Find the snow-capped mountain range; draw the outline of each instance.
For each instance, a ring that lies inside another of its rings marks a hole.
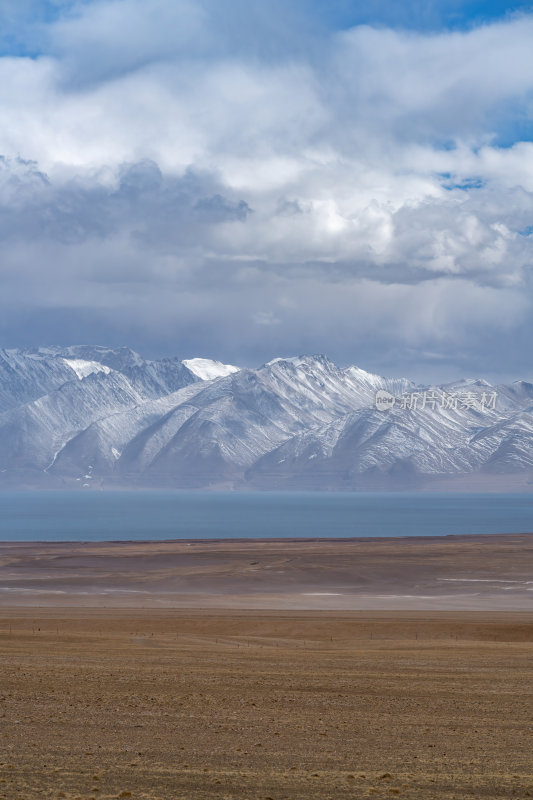
[[[167,488],[360,490],[385,489],[527,489],[533,485],[533,384],[521,381],[497,386],[475,379],[437,386],[416,386],[407,379],[384,378],[355,367],[341,368],[323,356],[276,358],[257,369],[244,369],[203,358],[146,360],[130,349],[82,345],[24,350],[0,350],[0,487],[84,488],[156,487]]]

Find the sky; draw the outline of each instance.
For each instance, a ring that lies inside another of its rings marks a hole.
[[[0,0],[0,347],[86,343],[130,346],[147,356],[209,357],[255,367],[276,356],[323,352],[338,363],[425,381],[482,375],[495,380],[533,379],[533,4],[450,0],[368,0],[49,0]]]

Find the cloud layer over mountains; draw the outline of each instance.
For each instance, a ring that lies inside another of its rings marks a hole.
[[[461,30],[411,30],[367,24],[337,31],[322,25],[315,3],[294,3],[289,14],[281,3],[216,3],[209,0],[106,0],[33,4],[28,0],[15,11],[10,3],[0,6],[4,37],[0,69],[0,217],[1,257],[0,337],[8,345],[64,340],[128,341],[146,353],[210,354],[242,364],[259,362],[273,352],[328,351],[345,364],[351,357],[395,374],[406,371],[418,377],[473,372],[530,377],[533,228],[533,57],[533,14],[509,16]]]

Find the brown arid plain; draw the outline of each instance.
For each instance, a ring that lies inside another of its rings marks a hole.
[[[533,797],[533,534],[520,535],[390,539],[198,541],[53,544],[0,544],[0,798],[7,800],[117,798],[176,800],[224,799],[323,800],[330,798],[512,798]]]

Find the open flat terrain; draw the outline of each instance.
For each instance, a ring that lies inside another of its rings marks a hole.
[[[247,800],[312,800],[404,797],[431,800],[533,797],[533,539],[532,535],[428,539],[317,541],[266,541],[0,545],[0,800],[131,798],[151,800]]]
[[[182,540],[159,542],[62,543],[0,543],[0,605],[56,606],[236,608],[369,610],[426,609],[533,610],[533,534],[511,534],[507,535],[355,539]]]
[[[206,798],[314,799],[351,798],[508,798],[533,797],[533,614],[462,612],[289,612],[24,609],[5,609],[0,616],[0,798],[157,798],[187,800]]]

